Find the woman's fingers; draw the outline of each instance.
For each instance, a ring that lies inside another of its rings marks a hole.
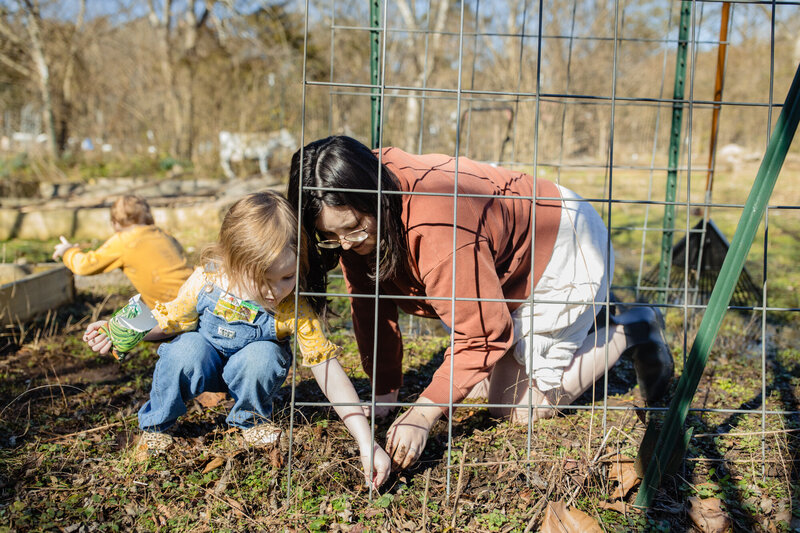
[[[388,458],[388,456],[385,456],[386,461],[376,465],[374,476],[374,481],[376,489],[383,485],[387,480],[391,471],[391,462]]]
[[[392,450],[391,455],[392,462],[394,469],[398,469],[401,465],[404,460],[407,453],[408,446],[403,442],[402,444],[398,444],[396,448]]]
[[[404,469],[408,467],[415,462],[418,456],[418,452],[415,447],[411,446],[407,451],[401,462],[399,464],[399,469]]]
[[[410,426],[401,426],[396,429],[391,445],[387,445],[392,461],[393,469],[404,469],[414,463],[419,456],[424,445],[424,440],[421,440],[417,434],[421,431]]]
[[[392,457],[392,462],[395,469],[405,469],[415,462],[419,455],[417,447],[411,444],[400,444]]]

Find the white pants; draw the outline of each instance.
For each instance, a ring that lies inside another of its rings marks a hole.
[[[514,325],[514,344],[511,349],[515,358],[533,378],[538,389],[543,392],[560,387],[565,367],[570,365],[576,350],[582,345],[597,314],[601,309],[613,276],[614,258],[605,224],[594,208],[569,189],[559,187],[563,199],[559,231],[551,258],[533,292],[533,303],[527,302],[512,313]]]

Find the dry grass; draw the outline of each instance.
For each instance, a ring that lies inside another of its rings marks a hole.
[[[73,318],[67,329],[65,317],[108,312],[122,297],[109,301],[87,300],[55,317],[61,326],[23,341],[1,359],[0,521],[7,530],[83,529],[168,530],[489,531],[533,531],[540,525],[547,502],[561,500],[588,513],[608,530],[683,530],[691,526],[684,503],[689,496],[720,497],[737,530],[786,530],[792,520],[798,484],[796,465],[800,422],[795,414],[766,415],[766,434],[761,434],[760,350],[732,317],[722,333],[693,405],[699,408],[752,409],[751,413],[693,412],[688,419],[696,432],[681,472],[665,482],[649,513],[618,504],[618,510],[606,509],[618,484],[609,474],[612,463],[635,457],[645,427],[634,409],[638,404],[630,361],[622,361],[610,374],[608,405],[619,408],[603,413],[601,399],[592,405],[588,394],[582,408],[526,428],[492,419],[483,408],[458,408],[452,422],[452,440],[448,443],[448,422],[439,421],[418,464],[394,475],[380,493],[370,494],[363,486],[356,446],[330,409],[305,407],[295,411],[291,446],[266,450],[245,449],[237,432],[224,426],[225,405],[207,409],[194,402],[179,422],[177,443],[166,456],[138,462],[130,447],[137,434],[135,412],[147,396],[155,355],[151,344],[121,365],[91,353],[75,339],[85,320]],[[800,353],[795,348],[796,328],[781,326],[774,330],[774,347],[767,356],[767,410],[796,410],[800,378]],[[443,338],[421,337],[410,341],[403,400],[412,402],[440,360]],[[368,389],[347,331],[340,331],[339,340],[347,349],[343,360],[362,394]],[[322,397],[305,370],[296,375],[297,399],[316,402]],[[290,387],[286,385],[276,399],[277,421],[288,430]],[[679,347],[681,317],[668,316],[670,340]],[[382,442],[387,424],[375,428]],[[632,503],[635,488],[622,501]]]

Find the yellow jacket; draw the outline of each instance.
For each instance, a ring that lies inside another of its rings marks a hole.
[[[128,227],[116,233],[95,251],[82,252],[77,248],[70,248],[63,254],[63,262],[74,274],[86,276],[108,272],[120,268],[129,279],[148,307],[152,308],[157,301],[168,302],[174,299],[183,283],[192,273],[180,244],[171,236],[153,225]]]

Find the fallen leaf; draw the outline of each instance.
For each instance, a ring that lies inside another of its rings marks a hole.
[[[244,508],[241,503],[231,498],[225,498],[225,501],[230,505],[233,510],[240,514],[244,515]]]
[[[284,463],[284,457],[278,446],[272,448],[269,455],[270,461],[272,467],[278,469],[282,467]]]
[[[585,513],[575,508],[569,509],[563,501],[549,502],[546,509],[540,533],[599,533],[603,531],[595,520]]]
[[[783,509],[775,514],[774,518],[774,522],[786,524],[787,528],[792,518],[792,513],[790,509]]]
[[[220,457],[216,457],[207,464],[201,474],[205,474],[216,469],[225,464],[225,460]]]
[[[722,533],[731,529],[731,520],[721,508],[721,500],[718,498],[711,498],[701,499],[697,497],[690,497],[688,501],[689,507],[688,514],[695,525],[702,533]]]
[[[226,399],[227,393],[221,392],[203,392],[194,399],[204,407],[209,408],[215,407]]]
[[[639,478],[636,472],[632,459],[623,456],[619,456],[620,460],[612,462],[609,469],[608,480],[619,483],[610,499],[624,499],[630,491],[638,484]]]
[[[370,509],[368,509],[364,512],[364,516],[369,519],[381,514],[385,513],[385,509],[381,508],[380,509],[374,508]]]
[[[337,517],[338,515],[342,520],[342,521],[346,523],[350,523],[352,519],[353,514],[348,504],[341,512],[337,513]]]
[[[161,513],[161,520],[167,520],[173,518],[174,514],[172,510],[163,503],[160,503],[156,505],[157,510]]]
[[[606,502],[602,501],[597,504],[600,508],[614,511],[618,512],[622,514],[626,514],[628,509],[628,505],[623,501],[619,501],[611,502]]]

